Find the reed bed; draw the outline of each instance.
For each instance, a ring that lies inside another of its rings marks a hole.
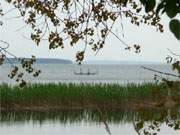
[[[24,88],[21,88],[17,86],[12,87],[5,84],[0,85],[0,100],[1,108],[7,108],[11,109],[15,107],[21,108],[22,106],[27,107],[39,106],[52,108],[50,107],[78,107],[99,105],[110,106],[117,106],[123,104],[122,100],[123,101],[134,100],[155,100],[167,95],[167,89],[165,85],[161,85],[151,84],[152,83],[138,85],[136,84],[128,84],[127,86],[123,86],[116,84],[65,84],[61,83],[57,84],[49,84],[33,84],[28,86]]]

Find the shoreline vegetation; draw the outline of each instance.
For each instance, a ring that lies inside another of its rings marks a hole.
[[[72,84],[74,83],[66,84],[62,83],[56,84],[50,83],[52,84],[32,84],[24,88],[21,88],[17,86],[9,86],[6,84],[0,84],[0,111],[42,111],[65,110],[63,109],[72,110],[79,110],[83,109],[92,110],[136,110],[146,110],[153,109],[158,110],[175,107],[179,107],[180,103],[180,96],[176,93],[171,93],[171,97],[169,98],[168,89],[165,85],[161,84],[146,83],[137,85],[138,84],[129,84],[126,86],[122,86],[118,84]]]

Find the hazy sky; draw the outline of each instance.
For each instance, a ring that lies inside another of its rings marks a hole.
[[[94,53],[90,48],[86,50],[86,55],[85,60],[118,60],[141,61],[157,61],[164,62],[167,55],[170,54],[167,50],[167,47],[178,54],[180,51],[180,43],[172,34],[169,30],[168,25],[169,18],[163,17],[162,22],[165,28],[165,33],[156,32],[155,28],[143,25],[144,26],[139,27],[132,25],[129,21],[124,18],[123,21],[124,30],[125,38],[121,38],[129,44],[133,44],[136,43],[141,45],[142,52],[140,54],[136,54],[133,52],[129,52],[124,50],[124,46],[114,36],[110,35],[107,39],[106,44],[102,50],[96,55]],[[29,57],[34,54],[36,57],[55,58],[64,58],[69,59],[74,61],[76,52],[79,50],[79,47],[82,48],[85,46],[81,44],[77,44],[74,48],[67,44],[63,50],[59,49],[51,50],[48,49],[48,44],[45,40],[37,47],[34,42],[23,37],[26,36],[29,38],[27,34],[30,34],[30,30],[27,28],[25,28],[20,31],[15,31],[24,25],[23,21],[20,19],[9,19],[7,18],[16,16],[16,12],[12,13],[4,17],[5,21],[3,27],[0,27],[0,39],[6,41],[11,44],[9,50],[14,54],[20,57]],[[115,32],[121,36],[120,25],[116,25],[114,30],[119,29],[119,31]],[[12,8],[3,2],[3,6],[6,6],[6,10]]]

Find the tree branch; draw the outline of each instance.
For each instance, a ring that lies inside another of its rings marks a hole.
[[[154,69],[145,67],[146,66],[141,66],[141,68],[154,72],[159,73],[165,75],[172,76],[178,78],[180,78],[180,75],[176,75],[171,73],[162,72]]]

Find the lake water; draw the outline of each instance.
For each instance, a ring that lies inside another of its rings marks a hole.
[[[122,84],[133,83],[154,82],[154,74],[156,73],[141,68],[142,65],[83,65],[81,66],[74,64],[65,65],[61,64],[52,64],[54,65],[48,64],[41,64],[36,66],[37,69],[41,69],[42,72],[39,77],[35,78],[29,75],[26,75],[25,78],[28,81],[32,83],[37,82],[47,83],[48,82],[52,82],[54,83],[59,82],[70,83],[68,82],[81,83],[118,83]],[[16,83],[13,80],[9,79],[7,75],[12,67],[9,65],[2,65],[4,66],[0,66],[0,83],[4,82],[12,84]],[[172,66],[166,65],[144,65],[147,67],[155,69],[160,71],[167,72],[172,72],[171,67]],[[81,68],[83,73],[87,73],[88,71],[92,72],[96,72],[96,74],[94,75],[75,75],[74,72],[80,72],[80,68]]]
[[[130,111],[110,113],[104,115],[106,119],[105,121],[100,119],[100,117],[95,113],[88,114],[83,112],[77,112],[72,111],[68,112],[64,112],[58,111],[58,113],[47,112],[38,112],[34,113],[25,112],[21,113],[1,112],[0,115],[0,135],[111,135],[137,135],[134,124],[132,122],[134,118],[144,121],[145,125],[152,124],[152,120],[155,120],[156,115],[161,116],[160,114],[166,111],[162,111],[155,113],[155,117],[150,114],[138,113],[137,112],[131,113]],[[133,83],[154,82],[153,78],[155,73],[141,68],[141,65],[84,65],[80,66],[75,64],[67,65],[58,64],[54,65],[47,64],[37,65],[36,64],[36,68],[43,70],[39,77],[35,78],[28,75],[25,76],[25,79],[32,83],[51,83],[58,83],[60,82],[67,83],[71,82],[76,83],[117,83],[122,84]],[[169,117],[166,115],[162,115],[164,119],[160,121],[160,132],[158,132],[158,135],[179,135],[180,131],[178,129],[177,131],[167,126],[166,121]],[[7,75],[12,67],[9,65],[0,66],[0,83],[4,82],[10,84],[16,84],[14,80],[9,79]],[[163,65],[144,65],[146,66],[160,71],[172,73],[171,66]],[[82,70],[82,72],[96,72],[96,75],[75,75],[74,72],[80,72],[80,67]],[[174,125],[176,121],[180,121],[179,117],[171,121]],[[146,119],[144,119],[144,116],[148,116],[149,121]],[[180,116],[178,111],[177,115]]]
[[[3,135],[111,135],[138,135],[136,131],[135,132],[135,127],[133,123],[133,119],[136,119],[135,124],[138,121],[144,121],[144,128],[148,129],[148,125],[151,125],[157,119],[162,118],[158,121],[160,130],[157,135],[180,135],[180,130],[174,130],[173,128],[175,124],[179,119],[169,119],[167,114],[163,113],[167,111],[159,112],[136,112],[126,111],[103,113],[102,114],[105,119],[103,122],[97,112],[89,113],[91,114],[85,113],[85,115],[82,111],[78,112],[71,112],[61,112],[53,114],[53,113],[37,112],[32,114],[28,112],[20,113],[3,113],[0,118],[0,134]],[[171,120],[173,127],[169,127],[166,123],[167,120]],[[156,132],[156,130],[152,130],[151,133]],[[177,112],[176,116],[180,114]],[[143,135],[145,134],[140,134]]]
[[[37,124],[36,124],[30,121],[31,122],[24,123],[22,124],[18,123],[9,124],[11,125],[5,124],[0,124],[0,134],[3,135],[108,135],[108,133],[106,132],[104,124],[100,123],[99,124],[95,123],[90,123],[84,122],[72,124],[64,124],[57,122],[50,122],[48,121],[42,124],[43,125]],[[129,123],[118,124],[114,124],[110,123],[109,126],[111,130],[111,134],[114,135],[137,135],[133,126],[133,124]],[[179,135],[180,133],[179,131],[175,131],[171,128],[167,127],[164,123],[161,127],[161,132],[157,135]]]

